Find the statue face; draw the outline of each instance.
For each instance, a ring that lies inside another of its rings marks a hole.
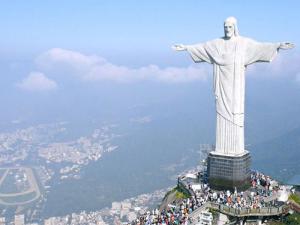
[[[230,37],[234,36],[234,24],[230,23],[225,23],[224,25],[224,29],[225,37],[228,38],[232,38]]]

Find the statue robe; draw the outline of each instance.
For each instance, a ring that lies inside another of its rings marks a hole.
[[[244,112],[245,90],[245,70],[248,65],[257,62],[270,62],[275,57],[279,47],[279,44],[267,43],[260,43],[245,37],[238,36],[233,39],[227,40],[223,38],[216,39],[208,42],[194,45],[188,45],[187,49],[195,63],[206,62],[213,64],[214,78],[214,91],[216,99],[217,124],[216,135],[216,152],[222,154],[229,154],[238,155],[244,153]]]

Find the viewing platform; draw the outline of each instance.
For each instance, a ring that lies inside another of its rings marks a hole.
[[[228,216],[235,217],[240,218],[238,219],[244,220],[244,218],[255,217],[260,218],[276,216],[285,215],[289,212],[290,208],[290,206],[285,204],[279,207],[266,207],[254,209],[237,209],[223,205],[211,202],[206,202],[203,206],[199,208],[192,212],[189,216],[190,221],[191,221],[190,225],[197,224],[199,220],[199,216],[203,211],[211,209]]]
[[[229,218],[237,220],[234,224],[238,223],[242,224],[246,221],[258,221],[258,224],[267,219],[274,217],[280,217],[288,214],[292,208],[286,201],[278,201],[284,195],[289,195],[281,190],[277,190],[275,187],[280,188],[277,182],[271,180],[268,176],[258,173],[252,176],[252,187],[243,192],[218,191],[212,189],[206,184],[202,182],[205,177],[202,173],[194,174],[190,173],[178,178],[178,187],[184,192],[189,194],[192,199],[197,199],[196,202],[200,202],[200,206],[198,207],[189,214],[189,224],[194,225],[198,224],[201,219],[201,215],[206,211],[212,210],[227,216]],[[267,178],[269,182],[263,182]],[[273,186],[270,185],[271,182]]]

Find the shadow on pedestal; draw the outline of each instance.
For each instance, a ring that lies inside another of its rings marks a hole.
[[[250,172],[251,158],[249,152],[245,150],[245,153],[239,156],[235,156],[221,155],[215,152],[209,153],[207,162],[208,162],[207,168],[208,180],[209,184],[212,189],[221,190],[232,190],[236,187],[239,191],[248,189],[250,186]]]

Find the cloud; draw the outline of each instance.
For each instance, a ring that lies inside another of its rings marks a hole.
[[[45,70],[51,73],[66,73],[74,75],[85,81],[95,81],[110,80],[118,82],[131,82],[143,80],[148,80],[166,82],[186,82],[198,80],[206,80],[208,74],[212,74],[212,69],[210,69],[206,66],[201,66],[201,67],[193,65],[186,68],[172,67],[161,68],[155,65],[150,65],[137,68],[132,68],[114,64],[101,57],[94,55],[87,55],[74,51],[56,48],[47,51],[40,55],[36,60],[37,65],[41,70]]]
[[[70,76],[73,78],[88,82],[100,82],[106,80],[117,82],[127,82],[150,81],[169,83],[178,83],[198,81],[205,81],[208,76],[212,76],[213,68],[206,63],[200,65],[196,64],[191,61],[191,65],[187,67],[168,67],[162,68],[156,65],[148,65],[143,67],[133,68],[127,66],[117,65],[109,61],[102,57],[95,55],[88,55],[75,51],[58,48],[53,48],[43,53],[35,59],[38,70],[45,72],[49,76],[54,76],[58,81],[61,76]],[[299,52],[281,51],[272,63],[257,63],[248,67],[246,76],[258,78],[261,77],[268,78],[290,76],[294,79],[298,79],[296,75],[300,70],[300,56]],[[49,86],[55,87],[54,84]]]
[[[35,91],[47,91],[52,90],[57,88],[57,86],[56,82],[46,77],[43,73],[39,72],[31,72],[27,77],[20,82],[16,84],[16,86],[24,90]]]
[[[101,65],[106,64],[106,60],[104,58],[94,55],[90,55],[88,56],[75,51],[68,50],[59,48],[53,48],[43,53],[39,56],[37,58],[35,61],[38,66],[44,69],[49,69],[51,70],[56,68],[60,69],[64,69],[69,68],[77,71],[82,73],[87,71],[97,65]]]
[[[252,66],[249,67],[248,72],[249,76],[258,77],[272,77],[277,78],[282,77],[286,77],[288,76],[294,78],[292,79],[297,79],[297,74],[299,74],[300,68],[300,56],[299,52],[290,52],[293,50],[288,50],[290,51],[280,51],[276,58],[270,63],[257,63]]]

